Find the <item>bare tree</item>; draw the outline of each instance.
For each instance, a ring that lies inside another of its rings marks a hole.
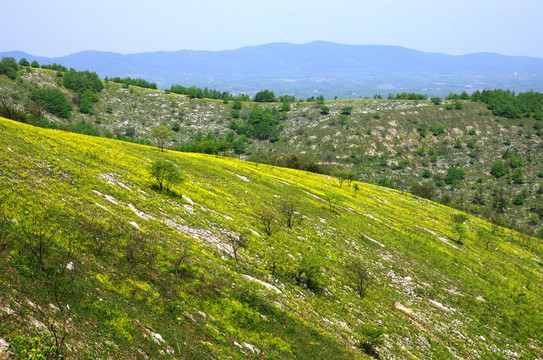
[[[266,235],[271,236],[277,231],[277,224],[276,213],[270,209],[266,207],[260,207],[255,210],[255,213],[259,222],[260,222],[263,227],[264,231]]]
[[[348,278],[354,287],[359,296],[363,299],[366,295],[369,288],[373,282],[373,278],[372,276],[361,259],[353,259],[347,266],[347,270]]]
[[[240,248],[244,248],[247,244],[247,240],[248,240],[245,234],[244,233],[236,234],[229,232],[226,233],[227,240],[232,249],[232,250],[236,264],[238,264],[239,258],[238,251]]]
[[[69,309],[67,301],[71,295],[73,284],[79,269],[74,239],[71,235],[63,238],[66,242],[61,244],[61,239],[57,238],[59,232],[52,224],[59,222],[48,209],[42,207],[41,212],[31,212],[21,223],[22,239],[18,249],[20,256],[26,262],[22,276],[31,278],[32,282],[25,281],[21,276],[14,283],[14,287],[17,291],[15,297],[16,302],[23,308],[37,316],[46,326],[51,334],[53,340],[54,358],[61,358],[65,349],[65,341],[68,335],[68,329]]]
[[[292,228],[298,216],[297,208],[298,210],[298,205],[296,201],[289,197],[289,198],[281,200],[278,207],[279,212],[282,216],[284,220],[285,224],[288,228]]]

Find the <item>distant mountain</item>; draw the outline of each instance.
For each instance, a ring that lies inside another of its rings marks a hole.
[[[424,93],[431,95],[444,95],[451,91],[458,92],[489,88],[506,88],[518,91],[543,90],[543,59],[530,57],[508,56],[491,53],[480,53],[458,56],[417,51],[397,46],[365,45],[346,45],[321,41],[304,44],[276,43],[224,51],[196,51],[156,52],[124,55],[110,52],[86,51],[55,58],[38,57],[18,51],[1,53],[0,56],[25,57],[30,61],[36,60],[41,64],[54,62],[81,70],[87,69],[96,72],[101,76],[140,77],[157,83],[163,89],[175,83],[187,86],[193,85],[237,92],[254,92],[268,87],[279,93],[288,93],[303,97],[322,93],[328,98],[335,96],[342,98],[394,93],[406,91]]]

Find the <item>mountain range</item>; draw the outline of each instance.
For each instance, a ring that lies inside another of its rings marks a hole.
[[[326,97],[352,98],[408,91],[436,95],[445,95],[451,92],[473,91],[477,89],[505,88],[517,91],[539,90],[543,88],[543,59],[519,56],[508,56],[492,53],[478,53],[458,56],[423,52],[396,46],[370,45],[347,45],[321,41],[304,44],[276,43],[222,51],[200,51],[184,50],[172,52],[151,52],[135,54],[122,54],[111,52],[85,51],[61,57],[50,58],[31,55],[20,51],[4,52],[0,56],[10,56],[19,59],[24,57],[30,61],[36,60],[41,64],[59,63],[69,68],[94,71],[103,77],[112,76],[143,78],[158,84],[159,88],[167,88],[174,83],[189,86],[208,87],[236,93],[242,92],[253,93],[267,87],[280,94],[287,93],[301,98],[323,93]]]

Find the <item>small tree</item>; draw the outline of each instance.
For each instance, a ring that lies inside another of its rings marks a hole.
[[[431,100],[432,104],[436,105],[440,105],[442,100],[440,99],[442,98],[436,97],[432,97]]]
[[[30,66],[30,64],[27,59],[23,57],[23,58],[20,59],[18,64],[21,66]]]
[[[347,266],[347,273],[348,279],[356,291],[359,296],[363,299],[366,295],[369,288],[373,282],[373,278],[370,273],[361,259],[358,258],[351,261]]]
[[[377,350],[377,346],[383,345],[384,341],[382,336],[384,332],[383,328],[372,326],[367,326],[361,330],[361,340],[356,345],[365,353],[373,358],[377,359],[381,358]]]
[[[341,110],[341,114],[346,115],[351,115],[351,113],[353,109],[353,107],[351,106],[343,106]]]
[[[172,131],[165,125],[159,125],[151,130],[151,136],[155,141],[157,145],[161,150],[163,153],[164,147],[164,146],[168,140],[172,135]]]
[[[232,253],[234,257],[236,263],[237,265],[239,260],[238,251],[240,248],[244,248],[247,244],[247,238],[245,234],[244,233],[236,234],[230,233],[226,233],[227,240],[232,249]]]
[[[314,254],[304,254],[302,258],[296,267],[294,276],[296,284],[301,285],[299,286],[305,285],[306,288],[313,291],[319,291],[321,288],[324,280],[323,277],[323,270],[324,268],[322,258]]]
[[[343,197],[337,194],[331,193],[326,193],[325,195],[325,199],[327,200],[330,211],[335,212],[336,212],[336,206],[342,202],[343,201]]]
[[[323,115],[328,115],[330,112],[330,108],[328,106],[324,105],[323,104],[320,108],[320,113]]]
[[[278,207],[279,212],[282,216],[284,220],[285,224],[288,228],[292,228],[297,217],[297,211],[298,205],[296,201],[291,198],[286,199],[282,199]]]
[[[259,222],[260,222],[263,227],[265,234],[269,236],[273,235],[277,230],[277,221],[275,212],[270,209],[266,207],[260,207],[255,210],[255,213]]]
[[[452,220],[453,224],[452,228],[453,232],[455,232],[457,236],[456,242],[459,244],[463,244],[464,239],[468,237],[468,232],[467,228],[464,224],[468,219],[468,215],[461,213],[456,213],[452,215]]]
[[[360,189],[360,186],[356,183],[353,185],[354,194],[355,198],[357,193]]]
[[[158,187],[160,191],[164,190],[169,191],[171,185],[183,182],[183,178],[177,167],[173,163],[162,159],[160,159],[153,162],[150,168],[150,173],[151,177],[155,179]]]

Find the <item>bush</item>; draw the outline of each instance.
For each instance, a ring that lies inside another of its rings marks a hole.
[[[393,181],[389,178],[384,177],[380,179],[379,178],[377,185],[389,188],[396,189],[396,187]]]
[[[344,106],[346,107],[342,107],[341,112],[341,114],[346,115],[350,115],[353,109],[353,107],[351,106]]]
[[[525,179],[523,177],[521,169],[518,169],[514,171],[511,178],[514,184],[520,184],[524,183]]]
[[[443,133],[444,133],[445,129],[446,128],[442,125],[436,125],[432,126],[431,130],[434,136],[438,136]]]
[[[361,340],[357,343],[357,347],[361,349],[364,353],[376,359],[379,359],[379,355],[376,347],[383,344],[384,340],[381,338],[384,332],[383,328],[372,326],[368,326],[363,329],[361,333]]]
[[[276,102],[276,98],[274,92],[267,89],[263,90],[256,93],[254,99],[255,102]]]
[[[490,172],[490,174],[498,178],[505,176],[508,172],[508,170],[504,163],[501,161],[496,161],[492,166]]]
[[[57,115],[64,118],[68,118],[71,112],[71,107],[70,103],[64,94],[60,90],[56,89],[34,89],[30,95],[30,98],[35,101],[38,101],[46,105],[48,111],[53,114]]]
[[[15,80],[17,76],[17,72],[19,69],[19,67],[16,61],[13,57],[4,57],[0,62],[0,75],[5,75],[9,78],[13,80]]]
[[[465,178],[465,172],[462,168],[458,167],[450,167],[447,172],[446,176],[445,177],[445,183],[450,185],[454,185]]]
[[[437,97],[432,97],[430,101],[431,101],[432,104],[436,105],[440,105],[441,103],[441,98]]]

